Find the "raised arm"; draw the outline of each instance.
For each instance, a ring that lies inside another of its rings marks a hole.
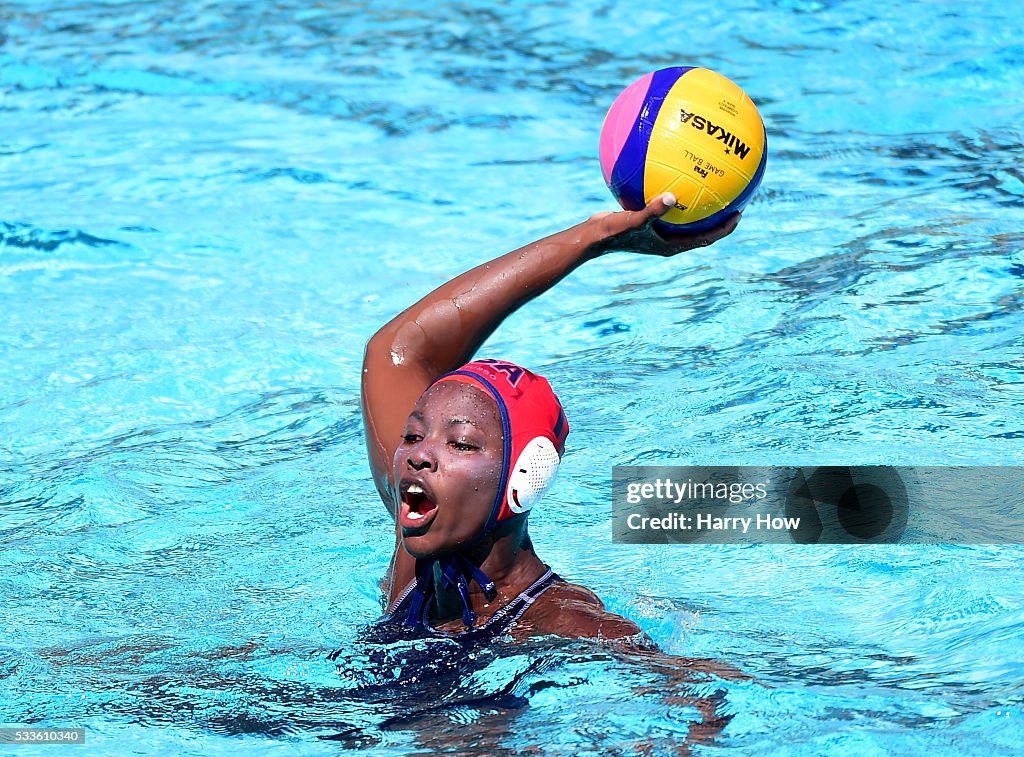
[[[383,326],[368,342],[364,358],[362,380],[362,405],[369,458],[374,480],[382,499],[394,518],[396,499],[391,474],[392,461],[409,414],[422,392],[439,376],[464,364],[505,318],[527,302],[550,288],[587,260],[617,248],[665,256],[708,244],[732,232],[738,221],[738,213],[715,230],[663,240],[650,229],[650,224],[676,202],[669,194],[653,199],[643,211],[598,214],[582,223],[479,266],[442,285]]]

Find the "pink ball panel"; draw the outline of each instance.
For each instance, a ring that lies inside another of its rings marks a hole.
[[[610,185],[612,172],[616,161],[632,130],[642,107],[654,73],[652,72],[637,80],[623,91],[616,99],[607,114],[600,137],[599,157],[605,181]]]

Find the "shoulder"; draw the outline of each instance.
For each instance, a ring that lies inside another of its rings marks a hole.
[[[623,639],[640,635],[642,631],[634,622],[608,611],[595,593],[585,587],[565,582],[560,582],[552,585],[538,598],[517,624],[524,635],[555,635],[573,638],[598,638],[606,640]]]

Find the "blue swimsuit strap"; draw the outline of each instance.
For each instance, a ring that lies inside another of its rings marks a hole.
[[[540,595],[552,585],[561,579],[549,567],[537,580],[506,605],[494,613],[479,630],[484,631],[502,622],[502,626],[496,633],[500,633],[512,627],[519,619],[532,605]]]

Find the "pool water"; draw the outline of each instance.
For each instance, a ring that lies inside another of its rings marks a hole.
[[[623,754],[672,752],[699,718],[694,698],[711,698],[730,720],[712,745],[693,744],[694,753],[1009,755],[1024,744],[1024,549],[1018,546],[612,546],[609,534],[612,464],[779,465],[785,464],[1014,465],[1024,464],[1024,129],[1024,21],[1013,3],[726,1],[714,4],[311,2],[15,0],[0,8],[0,723],[85,728],[88,754]],[[538,553],[562,575],[595,589],[610,609],[634,619],[669,654],[720,660],[752,676],[684,685],[591,643],[550,640],[499,645],[461,664],[429,648],[374,648],[361,629],[378,615],[391,531],[365,465],[357,390],[363,345],[378,326],[451,275],[613,206],[598,167],[597,138],[604,113],[621,88],[651,68],[696,64],[714,68],[743,85],[765,117],[770,149],[765,180],[734,235],[716,246],[666,261],[618,253],[590,263],[507,321],[485,350],[531,366],[550,377],[574,425],[560,480],[530,521]],[[427,676],[414,663],[424,655],[437,661]]]

